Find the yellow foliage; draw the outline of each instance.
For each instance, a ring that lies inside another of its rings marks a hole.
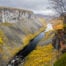
[[[53,27],[55,30],[62,29],[63,29],[64,24],[63,26],[63,20],[59,18],[56,19],[52,20],[51,22],[53,26]]]
[[[54,61],[54,57],[56,57],[56,52],[53,51],[53,46],[50,44],[49,44],[45,46],[37,46],[35,50],[29,54],[29,57],[28,55],[24,64],[24,66],[45,66],[45,64],[48,64],[48,66],[52,66],[50,64],[53,59]],[[49,62],[50,62],[50,63],[49,64]]]
[[[56,26],[55,29],[58,30],[59,29],[63,29],[63,24],[60,24]]]
[[[27,45],[29,43],[29,39],[31,38],[24,37],[23,40],[24,45]]]
[[[2,30],[0,30],[0,44],[3,44],[4,32],[3,34]]]
[[[1,23],[0,25],[8,26],[12,26],[14,24],[12,23],[4,22],[6,23]]]
[[[2,38],[0,38],[0,44],[4,43],[3,42]]]

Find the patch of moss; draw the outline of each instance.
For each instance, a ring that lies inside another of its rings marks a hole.
[[[64,53],[61,58],[54,63],[54,66],[66,66],[66,53]]]

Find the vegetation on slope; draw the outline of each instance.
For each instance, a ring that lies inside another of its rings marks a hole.
[[[56,58],[57,52],[58,51],[54,51],[52,46],[53,45],[49,44],[44,46],[39,46],[28,56],[27,57],[25,60],[24,65],[25,66],[52,66],[53,63],[55,58]]]
[[[5,63],[9,63],[7,62],[10,61],[11,58],[18,52],[19,52],[19,50],[23,49],[23,47],[27,45],[31,39],[32,39],[43,31],[45,30],[46,26],[47,25],[43,25],[43,23],[38,20],[39,22],[36,21],[36,19],[31,20],[33,19],[31,19],[27,20],[29,19],[24,19],[25,21],[18,22],[14,23],[7,23],[9,22],[4,23],[0,23],[0,60],[1,58],[0,63],[1,66],[2,66],[1,63],[2,65],[1,60],[3,63],[7,64]],[[29,25],[28,23],[29,21]]]
[[[57,60],[54,64],[54,66],[66,66],[66,53],[64,53],[59,60]]]
[[[54,31],[50,31],[46,33],[45,36],[38,44],[41,44],[39,45],[37,45],[36,49],[28,55],[24,62],[24,65],[23,66],[52,66],[56,59],[58,53],[53,47],[51,43],[47,44],[48,45],[44,44],[46,45],[41,45],[42,42],[46,41],[45,40],[46,38],[46,40],[50,38],[51,39],[52,38],[54,34],[51,35],[51,33]],[[20,65],[21,66],[22,66],[22,64]],[[50,36],[50,37],[49,38],[49,36]]]

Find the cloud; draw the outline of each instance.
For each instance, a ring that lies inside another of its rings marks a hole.
[[[38,13],[42,12],[40,13],[44,14],[51,14],[51,11],[53,15],[54,13],[51,7],[53,5],[50,4],[50,0],[0,0],[0,6],[6,6],[10,7],[23,8],[32,10],[37,12]],[[51,8],[51,9],[50,10],[50,8]],[[49,9],[49,10],[48,11],[48,9]]]
[[[4,6],[13,7],[21,8],[30,9],[39,13],[38,11],[42,12],[43,13],[44,13],[43,10],[45,10],[49,5],[49,4],[48,0],[0,0],[0,6]],[[42,11],[40,11],[40,10],[41,10]]]
[[[48,0],[44,1],[46,0],[0,0],[0,5],[4,6],[17,7],[21,8],[34,9],[36,10],[42,8],[40,7],[44,7],[47,6],[48,2]]]
[[[40,13],[38,14],[50,15],[50,16],[53,15],[51,16],[57,15],[57,12],[52,9],[43,9],[45,10],[41,10],[37,11],[37,10],[33,12],[37,14]]]

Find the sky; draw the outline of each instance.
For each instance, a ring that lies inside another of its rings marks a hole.
[[[49,7],[48,2],[49,4],[48,0],[0,0],[0,5],[7,6],[15,7],[24,8],[37,10],[38,9],[43,9],[47,7],[48,5]]]
[[[49,15],[53,15],[58,14],[51,8],[49,8],[53,5],[50,4],[50,0],[0,0],[0,6],[14,7],[19,8],[29,9],[35,12],[36,13],[48,15],[49,13]]]

